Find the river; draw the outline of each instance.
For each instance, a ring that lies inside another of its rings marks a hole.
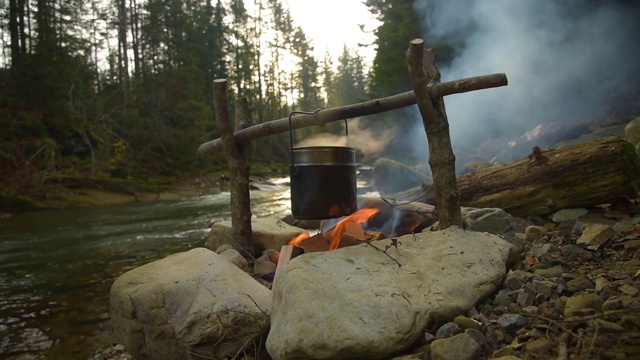
[[[142,203],[17,214],[0,220],[0,360],[66,359],[89,359],[93,351],[110,342],[109,307],[109,290],[115,279],[126,271],[177,252],[205,245],[211,223],[229,218],[229,192],[175,201]],[[290,212],[290,194],[287,179],[259,185],[260,189],[251,191],[253,216],[281,218]]]

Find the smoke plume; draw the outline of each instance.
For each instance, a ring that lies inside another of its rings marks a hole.
[[[606,115],[615,101],[614,97],[628,85],[640,81],[640,4],[634,1],[612,0],[606,1],[582,0],[416,0],[413,6],[420,15],[426,45],[447,41],[456,44],[455,56],[450,63],[440,66],[443,81],[494,73],[506,73],[510,84],[505,87],[449,96],[445,100],[454,150],[458,148],[477,149],[478,145],[490,138],[506,149],[510,140],[517,138],[538,125],[560,120],[592,119]]]

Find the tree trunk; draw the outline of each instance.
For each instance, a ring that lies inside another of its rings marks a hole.
[[[640,162],[632,144],[618,137],[607,137],[564,148],[542,151],[536,147],[528,157],[505,164],[498,165],[458,177],[457,186],[460,193],[460,201],[463,206],[476,207],[495,207],[500,208],[515,216],[546,215],[561,209],[568,208],[586,207],[613,202],[622,198],[637,198],[640,187]],[[421,202],[435,204],[435,193],[431,187],[425,186],[389,196],[389,198],[405,201],[416,199]]]
[[[424,41],[420,39],[410,41],[410,46],[406,54],[410,78],[413,85],[417,103],[421,114],[428,141],[429,153],[429,162],[433,176],[436,198],[436,204],[440,220],[438,229],[444,229],[454,225],[462,228],[462,217],[460,208],[459,193],[456,186],[455,157],[452,149],[448,122],[443,97],[434,97],[430,94],[428,84],[440,84],[440,74],[435,64],[435,58],[431,50],[424,50]]]

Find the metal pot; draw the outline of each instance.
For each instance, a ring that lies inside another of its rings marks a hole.
[[[293,218],[303,220],[336,218],[351,214],[357,210],[356,162],[355,149],[349,147],[331,146],[319,146],[294,148],[291,126],[291,115],[298,112],[293,112],[289,117],[290,125],[291,155],[292,161],[290,167],[291,206]]]

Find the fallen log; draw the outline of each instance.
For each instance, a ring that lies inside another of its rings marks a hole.
[[[636,198],[640,189],[640,162],[632,144],[619,137],[606,137],[571,146],[543,151],[536,146],[528,157],[508,163],[497,165],[469,174],[458,176],[456,180],[462,206],[475,207],[494,207],[503,209],[514,216],[545,215],[564,208],[586,207],[610,203],[622,198]],[[423,186],[387,196],[396,201],[413,201],[435,204],[435,194],[432,186]]]

